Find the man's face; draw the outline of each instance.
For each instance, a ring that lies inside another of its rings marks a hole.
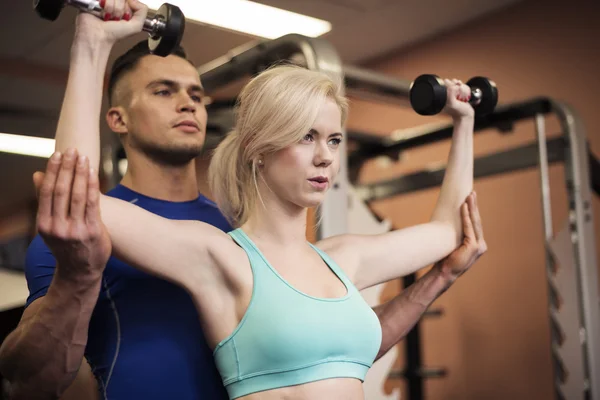
[[[203,100],[204,95],[197,70],[187,61],[177,56],[172,55],[167,57],[151,56],[143,57],[133,71],[128,72],[121,80],[117,86],[121,93],[124,129],[124,145],[128,155],[132,152],[140,152],[161,164],[174,165],[184,165],[200,154],[205,138],[207,114]]]

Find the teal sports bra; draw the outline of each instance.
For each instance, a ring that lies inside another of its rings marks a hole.
[[[309,243],[329,267],[345,285],[348,294],[340,298],[317,298],[301,292],[290,285],[269,263],[248,236],[240,228],[228,233],[248,254],[253,276],[253,290],[249,305],[244,316],[232,334],[217,345],[214,351],[216,365],[231,399],[257,392],[331,378],[355,378],[363,381],[380,348],[382,334],[379,319],[356,288],[335,262],[322,251]]]

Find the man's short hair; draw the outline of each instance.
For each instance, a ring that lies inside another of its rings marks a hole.
[[[109,77],[108,88],[108,101],[112,106],[114,92],[116,85],[121,77],[122,77],[128,72],[134,69],[142,58],[151,54],[148,47],[148,40],[142,40],[116,59],[112,66]],[[188,61],[187,54],[182,46],[178,46],[171,54],[182,58]]]

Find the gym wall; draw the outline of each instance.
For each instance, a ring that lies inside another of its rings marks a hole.
[[[426,399],[463,400],[540,400],[553,398],[540,184],[538,169],[477,179],[475,183],[488,251],[479,262],[433,305],[444,309],[444,316],[424,319],[421,324],[424,366],[447,367],[448,377],[428,379],[425,385]],[[411,80],[424,72],[466,80],[475,75],[483,75],[494,79],[498,85],[501,104],[517,102],[538,96],[547,96],[568,102],[582,117],[593,153],[600,156],[600,116],[598,109],[600,50],[597,43],[600,27],[597,23],[599,4],[590,0],[550,1],[525,1],[490,17],[438,36],[430,41],[363,66],[392,75]],[[442,117],[422,117],[407,109],[352,100],[349,129],[388,135],[392,130],[446,120]],[[450,145],[446,142],[410,150],[401,156],[400,162],[390,165],[382,160],[372,162],[364,168],[361,181],[365,183],[394,177],[421,169],[431,164],[446,162]],[[428,221],[439,193],[435,188],[374,202],[374,210],[390,219],[397,228]],[[473,141],[476,156],[493,153],[535,141],[535,128],[533,120],[517,124],[514,133],[503,135],[494,131],[478,133]],[[567,207],[563,165],[550,166],[551,200],[555,233],[564,227]],[[596,238],[600,238],[600,203],[595,195],[593,204]],[[555,118],[548,118],[546,126],[549,138],[560,132]],[[406,396],[403,380],[388,380],[385,388],[388,393],[399,387]],[[382,301],[397,293],[398,284],[390,284]],[[400,345],[396,368],[401,369],[404,364],[404,351]]]

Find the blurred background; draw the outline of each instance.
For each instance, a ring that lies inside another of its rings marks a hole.
[[[598,108],[600,49],[599,3],[592,0],[406,0],[267,0],[260,3],[329,21],[332,29],[320,37],[333,45],[345,65],[354,66],[408,82],[425,73],[464,80],[480,75],[494,79],[499,91],[499,109],[542,97],[567,103],[580,118],[591,154],[600,157],[600,114]],[[369,398],[538,400],[555,398],[546,254],[539,167],[533,166],[476,178],[475,185],[489,251],[479,262],[433,305],[442,315],[423,319],[418,328],[419,361],[413,368],[443,367],[444,372],[420,375],[412,380],[398,372],[409,368],[406,340],[397,346],[388,375],[372,378],[379,380]],[[3,0],[0,18],[0,133],[52,139],[66,83],[75,12],[66,8],[55,23],[38,18],[29,1]],[[24,252],[35,232],[36,201],[31,178],[33,171],[44,169],[46,157],[9,153],[5,136],[0,139],[0,340],[17,325],[28,290],[23,277]],[[390,138],[414,128],[451,122],[447,116],[420,116],[407,106],[384,101],[372,101],[352,96],[347,131],[370,135],[373,139]],[[448,159],[449,139],[400,150],[394,157],[372,157],[359,166],[353,184],[363,186],[439,167]],[[201,66],[240,46],[270,39],[189,19],[182,43],[194,65]],[[399,228],[427,221],[434,206],[439,188],[434,186],[369,200],[371,212]],[[510,130],[487,129],[475,134],[475,157],[484,157],[536,142],[534,117],[516,121]],[[549,164],[550,198],[554,230],[558,231],[569,227],[568,172],[561,161]],[[594,257],[598,255],[597,239],[600,235],[600,213],[598,195],[593,193],[590,210]],[[550,140],[565,134],[558,118],[550,113],[545,118],[545,133]],[[202,192],[210,198],[204,175],[210,158],[208,151],[197,163]],[[239,87],[235,85],[209,93],[216,101],[233,99]],[[103,145],[114,153],[117,140],[101,120]],[[391,298],[404,286],[400,281],[386,284],[379,301]],[[109,62],[138,40],[141,36],[117,44]],[[217,0],[197,3],[210,8]],[[211,114],[217,127],[217,108]],[[105,189],[115,182],[106,177]]]

